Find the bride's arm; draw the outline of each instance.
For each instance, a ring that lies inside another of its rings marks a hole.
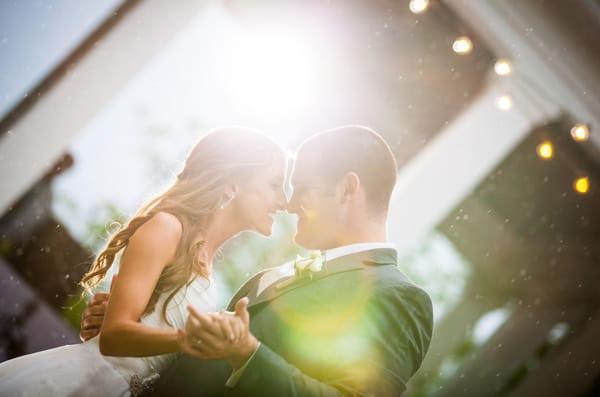
[[[175,352],[179,351],[177,329],[159,329],[146,326],[139,322],[163,269],[174,257],[182,232],[182,226],[174,215],[163,213],[158,213],[141,226],[131,237],[120,263],[119,275],[112,289],[99,339],[99,346],[102,354],[113,356],[149,356]],[[162,310],[158,306],[155,310]]]

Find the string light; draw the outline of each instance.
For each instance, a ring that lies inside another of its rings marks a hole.
[[[454,42],[452,46],[454,52],[458,53],[456,54],[464,55],[468,54],[472,51],[473,47],[473,43],[472,42],[469,38],[465,36],[462,36],[457,38]]]
[[[574,189],[577,193],[582,194],[586,194],[589,190],[590,185],[589,182],[589,178],[587,177],[580,177],[575,180],[573,184]]]
[[[496,101],[496,106],[501,110],[506,111],[512,108],[512,100],[508,95],[504,95],[499,97]]]
[[[504,59],[499,59],[495,64],[494,69],[496,73],[500,76],[504,76],[510,74],[512,71],[512,66],[510,62],[508,60]]]
[[[538,145],[536,151],[539,157],[546,160],[552,158],[554,153],[554,149],[552,143],[549,141],[544,141]]]
[[[587,125],[583,123],[579,123],[574,126],[571,130],[571,135],[575,141],[586,141],[589,137],[589,128]]]
[[[420,14],[424,12],[428,9],[429,5],[429,0],[411,0],[409,4],[409,7],[410,11],[416,14]]]

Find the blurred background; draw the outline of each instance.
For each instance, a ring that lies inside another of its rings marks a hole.
[[[211,1],[122,0],[2,1],[0,12],[0,361],[67,343],[76,343],[82,302],[77,284],[116,220],[125,220],[176,176],[192,143],[211,128],[239,123],[260,129],[291,150],[309,134],[341,124],[365,124],[385,136],[398,158],[398,185],[392,201],[389,232],[400,253],[400,269],[432,295],[436,325],[431,347],[423,366],[411,381],[406,396],[600,396],[600,144],[600,6],[597,0],[295,0],[233,0]],[[296,228],[294,216],[279,214],[271,238],[246,233],[224,246],[216,266],[221,305],[247,277],[260,269],[281,264],[302,251],[291,242]]]

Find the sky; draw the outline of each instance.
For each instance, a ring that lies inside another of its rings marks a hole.
[[[14,106],[67,55],[124,0],[88,0],[84,1],[70,0],[51,1],[33,0],[1,0],[0,8],[0,118]]]

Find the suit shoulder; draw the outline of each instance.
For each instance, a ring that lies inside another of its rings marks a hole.
[[[376,286],[372,297],[375,302],[386,302],[395,304],[400,304],[405,307],[410,307],[415,314],[415,318],[421,318],[421,322],[424,332],[431,336],[433,320],[433,303],[431,297],[424,288],[414,283],[398,268],[394,266],[389,266],[391,269],[379,272],[375,280],[373,281]]]
[[[404,290],[417,293],[421,291],[427,295],[427,293],[423,288],[414,282],[403,272],[402,272],[398,266],[383,266],[371,269],[372,282],[376,285],[378,289],[387,289]]]

